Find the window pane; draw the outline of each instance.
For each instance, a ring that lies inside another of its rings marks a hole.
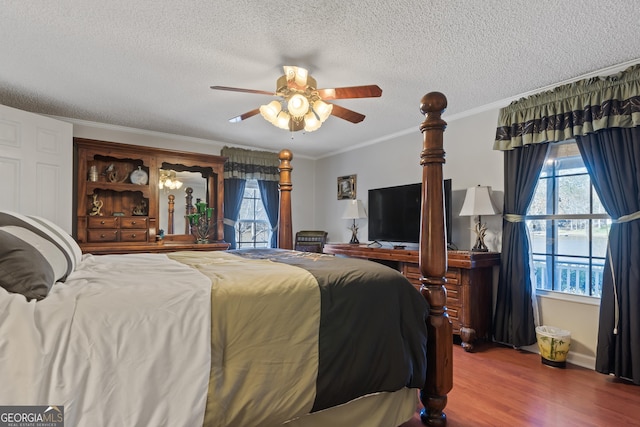
[[[589,258],[561,257],[557,257],[555,264],[555,279],[557,286],[557,290],[568,293],[584,295],[589,295],[589,291],[588,287],[589,281]]]
[[[609,219],[593,219],[592,222],[592,256],[606,258],[606,253],[608,241],[608,236],[610,228],[611,220]]]
[[[563,255],[572,255],[589,256],[589,244],[590,246],[589,235],[588,220],[573,220],[558,220],[557,235],[557,248],[556,253]]]
[[[592,185],[593,201],[593,213],[602,214],[607,214],[607,213],[599,198]]]
[[[533,198],[529,206],[528,215],[542,215],[550,213],[552,211],[547,209],[547,187],[548,179],[539,179]]]
[[[551,227],[551,221],[541,220],[526,220],[527,227],[528,225],[531,247],[531,251],[534,253],[545,253],[547,252],[546,248],[547,236],[546,237],[547,229],[547,223],[549,223],[549,227]]]
[[[587,174],[587,171],[582,160],[581,156],[577,155],[563,158],[556,159],[556,165],[557,175],[568,175],[583,174]]]
[[[533,264],[535,281],[534,286],[538,289],[552,290],[553,281],[548,277],[551,273],[551,269],[546,267],[551,264],[547,262],[547,257],[543,255],[533,254]]]
[[[255,238],[256,242],[267,242],[269,238],[270,232],[270,228],[268,224],[264,222],[256,222],[255,227],[255,232],[256,236]]]
[[[575,176],[565,176],[557,178],[558,198],[558,207],[557,214],[588,214],[590,210],[590,180],[588,175],[579,175]]]
[[[242,242],[252,241],[253,230],[252,229],[252,223],[248,222],[240,222],[238,226],[239,232],[239,238],[238,240]]]
[[[604,265],[605,259],[594,258],[592,261],[592,266],[591,295],[595,297],[601,297],[603,279]]]

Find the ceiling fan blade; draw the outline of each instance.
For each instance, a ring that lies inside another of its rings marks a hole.
[[[324,100],[359,98],[380,97],[382,93],[382,89],[376,85],[366,85],[364,86],[358,86],[335,88],[318,89],[319,96]]]
[[[237,123],[244,120],[254,116],[258,114],[260,112],[259,109],[254,109],[238,116],[229,119],[229,122],[233,123]]]
[[[365,116],[352,110],[350,110],[335,104],[332,104],[333,108],[332,109],[331,115],[335,116],[353,123],[358,123],[364,120]]]
[[[275,96],[277,95],[273,92],[269,92],[267,91],[248,89],[238,88],[222,86],[212,86],[209,88],[216,90],[239,92],[257,94],[261,94]]]

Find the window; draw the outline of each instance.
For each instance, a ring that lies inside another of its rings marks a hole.
[[[237,248],[260,247],[269,247],[271,235],[271,228],[268,219],[261,197],[260,191],[256,180],[247,180],[240,211],[238,219],[236,223],[236,236]]]
[[[571,294],[600,297],[601,293],[608,235],[611,222],[593,188],[590,178],[575,142],[555,144],[551,146],[544,166],[541,172],[534,196],[527,213],[526,220],[530,234],[535,276],[535,288]]]

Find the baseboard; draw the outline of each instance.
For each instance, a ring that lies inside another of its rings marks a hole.
[[[569,351],[567,358],[567,362],[577,366],[592,370],[595,370],[595,357],[583,354],[577,353],[573,351]],[[539,350],[537,344],[521,347],[521,349],[532,353],[539,354]]]

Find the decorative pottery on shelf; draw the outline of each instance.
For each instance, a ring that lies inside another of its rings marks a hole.
[[[541,363],[555,367],[565,367],[566,363],[566,359],[570,348],[571,338],[570,331],[564,330],[560,328],[549,326],[538,326],[536,329],[537,342],[541,357]]]
[[[138,169],[131,172],[130,177],[130,179],[131,183],[141,185],[146,185],[148,182],[148,176],[147,172],[142,169],[141,166],[138,166]]]

